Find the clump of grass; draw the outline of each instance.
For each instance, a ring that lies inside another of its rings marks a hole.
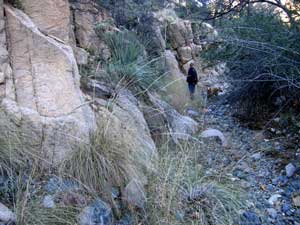
[[[146,54],[145,48],[142,43],[141,44],[136,35],[132,32],[124,30],[126,31],[114,32],[108,32],[105,38],[106,42],[110,49],[112,53],[112,57],[111,61],[108,65],[107,70],[108,74],[110,74],[116,84],[121,80],[125,81],[126,85],[131,87],[138,86],[143,89],[147,89],[153,86],[159,78],[159,74],[157,72],[157,63],[159,58],[150,59]]]
[[[107,195],[110,191],[112,186],[119,187],[123,187],[134,177],[136,177],[138,172],[131,153],[131,149],[129,146],[125,146],[117,139],[112,142],[112,139],[107,137],[104,130],[100,129],[91,137],[91,144],[80,148],[67,160],[63,163],[60,169],[60,173],[72,176],[92,191],[99,192],[103,195]]]
[[[13,6],[17,8],[22,10],[23,8],[22,1],[20,0],[7,0],[7,2],[11,4]]]
[[[186,224],[221,225],[238,224],[240,218],[239,211],[243,205],[243,193],[232,183],[224,177],[218,177],[206,176],[201,166],[197,161],[197,146],[189,143],[184,143],[181,145],[177,146],[175,151],[170,149],[160,150],[164,152],[160,157],[159,170],[155,177],[152,177],[148,190],[149,198],[146,213],[146,220],[151,224]]]

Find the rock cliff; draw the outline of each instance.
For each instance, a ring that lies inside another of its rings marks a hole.
[[[7,43],[6,43],[9,53],[9,64],[5,64],[4,81],[5,90],[2,97],[1,112],[1,125],[6,127],[10,130],[18,130],[24,143],[24,147],[35,149],[35,152],[40,152],[49,164],[61,162],[77,145],[89,143],[89,133],[95,130],[95,122],[94,115],[90,107],[86,104],[79,86],[79,74],[75,58],[72,49],[62,41],[53,36],[42,33],[30,18],[20,10],[5,5]],[[28,135],[31,138],[24,138]]]

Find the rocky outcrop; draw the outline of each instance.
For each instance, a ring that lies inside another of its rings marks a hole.
[[[108,21],[112,19],[111,18],[106,10],[102,8],[93,0],[79,0],[72,3],[72,13],[73,23],[76,40],[78,46],[100,57],[101,59],[106,60],[110,57],[110,53],[109,49],[105,43],[103,37],[100,36],[110,29],[114,29],[108,24],[104,24]],[[98,26],[98,33],[95,31]]]
[[[164,77],[166,85],[165,88],[165,99],[174,107],[178,110],[182,110],[189,101],[189,95],[186,82],[186,76],[182,73],[180,69],[179,64],[175,56],[176,53],[173,52],[169,50],[165,50],[165,62],[166,76]]]
[[[41,32],[47,35],[51,35],[68,43],[70,42],[71,23],[70,18],[70,8],[69,1],[67,0],[22,0],[22,7],[24,11],[32,20],[35,25],[39,28]]]
[[[145,12],[140,16],[139,23],[137,27],[137,32],[140,37],[144,38],[144,40],[149,40],[146,46],[145,46],[148,53],[152,55],[161,55],[161,53],[165,51],[166,45],[165,40],[162,34],[161,29],[161,25],[157,19],[155,18],[155,14],[151,13],[147,13]]]
[[[41,158],[47,163],[52,164],[56,164],[60,162],[71,152],[81,144],[85,144],[89,143],[89,134],[95,129],[93,112],[85,102],[79,86],[79,75],[77,65],[71,48],[55,38],[42,33],[29,17],[21,11],[10,7],[6,5],[5,10],[7,22],[8,46],[10,56],[10,63],[13,70],[6,66],[5,79],[5,89],[3,98],[1,102],[1,110],[0,123],[2,135],[7,135],[7,131],[13,132],[17,130],[21,144],[27,151],[32,150],[37,158]]]
[[[131,175],[131,179],[136,179],[143,184],[145,184],[147,179],[146,180],[145,172],[154,171],[154,165],[157,155],[156,147],[151,137],[149,128],[143,114],[140,109],[140,103],[129,90],[123,89],[116,91],[102,83],[96,81],[92,81],[87,86],[87,90],[93,101],[93,106],[96,112],[97,110],[98,123],[98,127],[103,133],[107,142],[111,145],[112,149],[118,149],[120,154],[131,154],[125,156],[134,161],[134,164],[130,165],[124,165],[124,168],[135,168]]]

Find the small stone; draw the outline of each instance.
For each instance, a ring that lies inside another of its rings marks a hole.
[[[5,81],[5,76],[3,72],[0,72],[0,84],[3,84]]]
[[[99,199],[98,199],[90,205],[84,208],[82,212],[80,213],[79,218],[79,224],[82,225],[111,225],[112,223],[112,211],[111,209],[106,203]]]
[[[277,217],[277,211],[273,208],[268,208],[267,211],[270,217],[274,219]]]
[[[290,204],[288,203],[284,203],[282,206],[282,212],[286,213],[292,208]]]
[[[252,159],[256,160],[260,160],[262,156],[260,152],[258,153],[256,153],[251,156]]]
[[[248,220],[251,224],[261,224],[260,218],[258,217],[256,213],[250,211],[246,211],[243,213],[243,217]]]
[[[200,115],[200,113],[191,109],[188,109],[186,113],[187,113],[188,116],[193,117],[199,117]]]
[[[48,192],[49,193],[53,194],[57,192],[68,191],[74,190],[78,189],[79,185],[74,181],[69,179],[63,179],[56,177],[52,177],[52,179],[51,177],[45,186],[44,185],[44,190]]]
[[[140,208],[144,208],[145,203],[147,199],[146,198],[143,186],[140,182],[134,179],[125,187],[124,194],[124,199],[125,201],[133,206],[139,207]]]
[[[8,222],[16,222],[16,217],[15,215],[11,210],[1,203],[0,204],[0,221],[7,223]]]
[[[177,210],[175,217],[176,215],[176,219],[179,221],[184,221],[184,214],[185,216],[184,212],[178,211]]]
[[[201,136],[202,138],[217,137],[221,140],[223,148],[224,147],[228,147],[228,142],[223,133],[220,131],[216,129],[214,129],[210,128],[206,130],[201,133]]]
[[[292,177],[296,170],[296,167],[291,163],[289,163],[285,168],[287,177]]]
[[[55,208],[55,203],[52,196],[50,195],[48,195],[44,197],[43,202],[43,207],[48,208]]]
[[[294,206],[299,207],[300,207],[300,196],[299,195],[295,197],[293,197],[293,202]]]
[[[279,198],[283,197],[279,194],[275,194],[271,196],[268,200],[268,201],[270,205],[274,205],[279,199]]]

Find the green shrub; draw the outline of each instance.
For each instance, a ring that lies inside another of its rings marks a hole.
[[[109,201],[111,200],[110,191],[112,186],[123,188],[138,172],[136,167],[137,163],[133,159],[130,147],[123,145],[120,140],[116,140],[112,143],[111,139],[106,137],[104,129],[109,129],[109,121],[108,124],[102,127],[92,136],[90,145],[80,147],[75,153],[74,153],[61,165],[59,173],[63,176],[70,176],[74,178],[94,193],[101,193]]]
[[[7,0],[7,2],[16,8],[21,9],[23,9],[22,2],[22,0]]]
[[[300,98],[300,72],[299,68],[300,62],[300,34],[299,29],[290,26],[282,21],[279,16],[267,8],[260,9],[255,7],[252,12],[251,16],[243,13],[238,17],[222,20],[223,24],[219,31],[223,42],[219,47],[212,48],[203,54],[206,59],[216,61],[225,61],[230,71],[227,75],[228,79],[234,86],[233,91],[230,96],[231,102],[235,103],[239,103],[239,109],[245,109],[245,115],[252,120],[257,116],[261,117],[264,113],[267,114],[281,107],[290,106],[293,101]],[[277,98],[283,96],[287,99],[278,107],[275,103]]]
[[[186,224],[184,225],[201,224],[205,225],[214,224],[230,225],[239,224],[240,217],[239,211],[243,206],[244,193],[233,183],[227,178],[220,176],[214,177],[205,175],[204,170],[199,163],[197,156],[201,150],[197,144],[181,143],[183,145],[170,149],[166,146],[158,151],[161,153],[157,173],[152,178],[149,183],[148,192],[148,200],[145,217],[148,223],[153,225],[168,224]]]

